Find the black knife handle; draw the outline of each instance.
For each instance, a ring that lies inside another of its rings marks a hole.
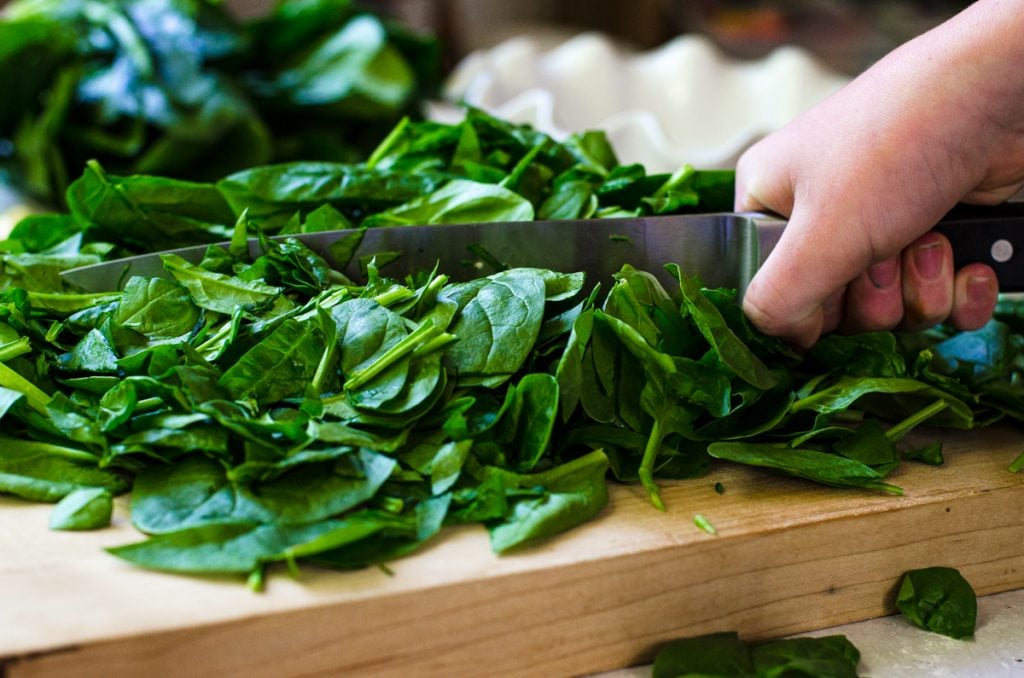
[[[1024,203],[1016,202],[993,206],[977,206],[959,205],[946,216],[934,229],[946,235],[952,245],[955,267],[959,268],[970,263],[984,263],[990,266],[997,275],[1001,292],[1024,292]]]

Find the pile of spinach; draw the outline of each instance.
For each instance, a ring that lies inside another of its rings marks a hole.
[[[622,482],[641,481],[660,507],[657,480],[699,477],[717,460],[756,466],[833,486],[899,493],[888,477],[905,458],[941,464],[940,447],[901,447],[902,436],[920,423],[970,429],[1006,416],[1023,419],[1021,345],[1013,308],[979,332],[830,336],[804,356],[751,328],[730,290],[707,288],[672,265],[673,286],[627,265],[610,281],[588,281],[577,273],[514,268],[460,283],[429,269],[399,280],[387,277],[387,256],[364,262],[364,279],[352,282],[295,239],[266,237],[346,227],[400,227],[411,224],[645,215],[728,208],[733,174],[682,169],[671,175],[649,175],[638,165],[620,166],[604,135],[585,132],[562,142],[471,109],[459,125],[402,120],[363,163],[300,162],[254,167],[209,184],[147,175],[115,176],[93,161],[67,191],[68,212],[31,216],[16,227],[6,247],[0,306],[0,491],[33,500],[59,502],[53,526],[67,530],[99,526],[109,519],[111,496],[132,489],[132,521],[150,539],[112,552],[144,566],[183,572],[249,572],[258,584],[267,563],[304,561],[353,568],[408,554],[448,524],[484,523],[498,552],[562,531],[594,516],[606,502],[606,471]],[[60,269],[121,254],[228,239],[230,247],[211,246],[200,266],[165,255],[166,278],[131,278],[115,293],[89,294],[63,289]],[[245,240],[258,236],[263,254],[251,259]],[[341,264],[352,243],[343,240],[333,253]]]
[[[347,0],[282,0],[268,16],[243,23],[233,18],[215,0],[19,0],[8,5],[0,21],[0,77],[6,89],[0,105],[0,162],[21,190],[45,202],[59,202],[68,183],[90,159],[97,159],[114,172],[158,174],[207,181],[257,164],[301,158],[350,161],[362,159],[401,116],[417,112],[419,103],[436,90],[440,77],[440,47],[435,37],[418,35]]]
[[[166,254],[167,278],[131,278],[121,293],[56,295],[11,288],[0,295],[0,412],[4,432],[0,445],[0,491],[35,501],[59,501],[54,526],[75,529],[100,526],[109,520],[110,497],[131,488],[131,521],[151,538],[111,552],[140,565],[178,572],[242,572],[259,579],[266,563],[301,559],[344,569],[380,562],[411,552],[447,524],[486,523],[496,552],[563,530],[591,518],[605,505],[607,459],[601,451],[556,453],[551,439],[558,420],[559,386],[552,365],[568,332],[567,323],[586,302],[583,276],[533,269],[512,269],[469,282],[452,283],[435,270],[401,283],[382,276],[371,261],[364,285],[348,282],[297,241],[266,242],[264,255],[250,261],[247,253],[213,247],[200,267]]]

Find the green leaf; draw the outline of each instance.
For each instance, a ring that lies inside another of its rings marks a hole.
[[[112,494],[105,488],[82,488],[73,491],[68,494],[55,505],[51,514],[50,528],[54,530],[90,530],[109,526],[113,509]]]
[[[860,652],[845,637],[840,635],[811,638],[789,638],[755,644],[747,644],[734,632],[725,632],[672,641],[660,649],[653,665],[653,678],[781,678],[787,676],[827,676],[831,678],[856,678]]]
[[[673,641],[664,645],[658,652],[653,665],[652,678],[681,678],[685,677],[746,678],[756,675],[748,648],[735,632],[724,632]]]
[[[695,279],[686,277],[675,267],[668,268],[678,278],[682,295],[688,310],[701,333],[717,353],[723,364],[729,367],[739,377],[753,386],[766,391],[777,384],[777,380],[763,363],[728,326],[718,309],[703,295]]]
[[[106,549],[109,553],[140,566],[169,572],[192,573],[248,573],[264,562],[283,559],[291,550],[341,530],[349,538],[353,537],[351,524],[344,521],[329,520],[305,525],[285,525],[242,523],[218,523],[206,524],[157,535],[142,542]],[[364,536],[373,531],[361,526],[356,536]]]
[[[811,480],[827,485],[869,489],[894,494],[902,494],[901,488],[882,482],[883,475],[869,466],[853,459],[806,449],[794,449],[784,445],[768,443],[717,442],[708,445],[708,454],[718,459],[772,469],[786,474]]]
[[[98,458],[84,451],[48,443],[1,437],[0,442],[0,492],[7,493],[32,501],[55,502],[76,490],[84,488],[103,488],[116,495],[128,488],[128,483],[122,475],[109,470],[97,468]]]
[[[451,285],[443,289],[438,298],[442,302],[455,302],[459,311],[448,331],[459,339],[448,349],[447,356],[453,363],[462,384],[479,383],[492,387],[499,385],[520,369],[529,354],[538,335],[544,314],[545,286],[543,277],[532,269],[512,269],[479,280]]]
[[[751,645],[750,654],[757,676],[767,678],[790,676],[828,676],[832,678],[858,678],[857,668],[860,658],[860,652],[844,635],[835,635],[809,638],[787,638]]]
[[[515,192],[496,185],[456,179],[434,192],[372,216],[364,222],[365,226],[387,226],[453,224],[472,223],[530,221],[534,219],[534,209],[530,202]]]
[[[941,466],[944,462],[941,442],[932,442],[919,447],[903,450],[901,453],[902,458],[908,460],[916,461],[933,466]]]
[[[549,446],[558,414],[559,396],[558,382],[552,375],[533,373],[524,376],[515,387],[509,390],[514,393],[510,407],[505,411],[499,424],[499,438],[507,443],[517,462],[516,469],[522,473],[533,469],[544,456]]]
[[[373,497],[395,468],[395,462],[387,457],[366,450],[344,456],[333,462],[312,463],[298,467],[271,481],[253,485],[232,482],[219,464],[202,457],[190,457],[173,465],[147,468],[138,475],[133,489],[132,504],[132,522],[142,532],[160,534],[214,524],[266,524],[297,525],[325,519],[348,511]]]
[[[544,489],[539,496],[520,499],[511,503],[509,511],[502,520],[490,526],[491,547],[498,554],[528,542],[557,534],[594,517],[606,505],[608,497],[604,477],[608,467],[607,457],[598,450],[545,472],[529,475],[518,475],[504,472],[500,474],[507,487]]]
[[[116,176],[107,174],[98,162],[90,161],[81,177],[68,188],[67,199],[70,210],[80,222],[88,224],[97,237],[123,242],[139,249],[153,251],[230,238],[228,224],[234,223],[234,217],[224,199],[214,186],[154,176]]]
[[[790,409],[794,412],[809,410],[827,414],[846,410],[866,396],[893,396],[882,401],[886,406],[878,405],[890,417],[898,415],[901,409],[916,411],[933,404],[937,400],[943,400],[947,405],[949,410],[935,419],[955,428],[971,428],[973,424],[973,412],[968,405],[952,394],[923,382],[906,378],[843,377],[828,387],[798,400]]]
[[[236,213],[247,210],[250,217],[264,224],[264,228],[282,225],[297,212],[305,214],[313,211],[327,203],[339,209],[351,206],[376,212],[430,193],[438,188],[444,181],[441,177],[427,174],[389,171],[339,163],[315,162],[302,162],[255,167],[232,175],[218,182],[217,186]]]
[[[67,353],[59,356],[58,363],[61,369],[74,372],[115,373],[119,370],[117,353],[107,337],[101,331],[93,329]]]
[[[187,289],[194,303],[201,308],[230,315],[238,308],[254,310],[268,306],[280,293],[282,289],[254,281],[248,282],[236,277],[210,272],[189,263],[177,255],[164,254],[160,256],[165,267],[177,281]]]
[[[254,346],[229,368],[225,371],[219,382],[234,399],[254,398],[263,403],[272,403],[302,393],[311,381],[318,367],[324,348],[323,338],[313,323],[304,323],[289,318],[283,322],[268,336]]]
[[[415,75],[399,50],[389,43],[385,28],[378,18],[367,14],[355,18],[337,32],[313,47],[300,62],[277,74],[276,81],[271,85],[277,95],[286,97],[293,103],[304,106],[345,105],[353,112],[364,118],[388,114],[403,107],[414,92]]]
[[[977,616],[977,597],[972,587],[956,569],[947,567],[931,567],[905,572],[897,596],[896,606],[907,620],[918,627],[957,639],[969,638],[974,635]]]
[[[192,331],[199,320],[200,315],[199,310],[192,302],[186,289],[166,279],[133,277],[126,283],[115,317],[116,322],[150,338],[159,339],[180,337]]]

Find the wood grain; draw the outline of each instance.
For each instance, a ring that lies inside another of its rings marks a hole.
[[[942,564],[959,568],[980,594],[1024,587],[1024,477],[1006,469],[1024,447],[1022,431],[1001,427],[979,432],[930,434],[945,438],[946,465],[938,469],[907,463],[891,480],[907,490],[903,498],[832,489],[732,466],[717,466],[708,478],[665,484],[666,513],[654,511],[638,486],[613,486],[611,504],[596,521],[541,545],[500,558],[491,554],[482,528],[453,529],[423,552],[392,564],[392,577],[375,568],[347,574],[306,568],[297,581],[277,573],[262,596],[249,592],[237,579],[180,577],[139,570],[104,553],[101,547],[138,540],[120,505],[115,527],[92,534],[48,532],[49,507],[0,499],[0,674],[8,678],[39,676],[237,675],[567,675],[611,669],[650,660],[657,645],[670,638],[720,630],[736,630],[748,638],[774,637],[891,613],[892,591],[903,570]],[[705,515],[719,532],[712,537],[693,526],[694,514]],[[712,489],[717,481],[726,487],[722,496]]]

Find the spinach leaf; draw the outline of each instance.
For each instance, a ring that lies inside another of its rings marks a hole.
[[[108,526],[110,523],[113,507],[111,492],[103,488],[89,487],[75,490],[69,493],[55,505],[51,515],[50,528],[54,530],[90,530]]]
[[[855,487],[875,490],[892,494],[902,494],[901,488],[882,482],[883,475],[871,467],[853,459],[807,449],[794,449],[782,444],[734,442],[716,442],[708,445],[708,454],[718,459],[768,468],[785,474],[808,479],[824,484],[840,487]]]
[[[200,311],[192,302],[186,289],[162,278],[151,278],[133,277],[127,283],[114,318],[119,324],[154,339],[166,339],[180,337],[189,333],[194,329],[200,318]]]
[[[234,222],[234,217],[223,197],[214,186],[152,176],[110,176],[97,161],[90,161],[81,177],[68,187],[67,200],[70,211],[77,221],[88,229],[95,238],[116,240],[136,249],[166,249],[230,237],[227,225]]]
[[[305,464],[271,481],[254,485],[232,482],[220,464],[201,457],[190,457],[173,465],[148,467],[136,478],[132,499],[132,521],[139,530],[152,534],[163,534],[215,524],[265,524],[298,525],[325,519],[356,507],[373,496],[394,470],[394,461],[369,451],[342,456],[333,462]]]
[[[549,374],[535,374],[525,375],[515,387],[510,387],[510,392],[514,393],[509,407],[505,411],[499,423],[499,439],[505,440],[517,459],[516,469],[521,472],[532,470],[547,452],[557,417],[559,401],[558,381]]]
[[[661,678],[693,677],[742,678],[789,676],[828,676],[838,678],[856,678],[860,652],[845,636],[808,637],[790,638],[752,644],[742,641],[735,632],[725,632],[672,641],[660,649],[654,663],[652,677]]]
[[[608,497],[604,477],[608,467],[607,457],[598,450],[545,472],[529,475],[518,475],[503,470],[497,474],[507,488],[537,488],[539,494],[534,497],[526,497],[511,502],[507,513],[489,526],[492,547],[498,554],[527,542],[556,534],[595,517],[606,504]]]
[[[453,180],[434,192],[374,215],[363,222],[364,226],[392,226],[466,223],[531,221],[534,217],[534,210],[531,203],[515,192],[499,186],[466,180]]]
[[[165,267],[178,282],[187,289],[194,304],[208,310],[231,315],[238,307],[255,311],[265,307],[274,301],[281,292],[280,288],[275,287],[256,281],[247,282],[233,276],[210,272],[189,263],[177,255],[165,254],[161,256]]]
[[[106,549],[109,553],[140,566],[162,571],[186,573],[248,573],[267,561],[284,559],[290,551],[338,531],[352,538],[352,522],[343,520],[328,520],[304,525],[289,525],[246,523],[210,523],[157,535],[141,542]],[[355,535],[361,537],[373,532],[362,526]]]
[[[753,386],[763,390],[768,390],[777,384],[777,380],[763,363],[739,338],[726,323],[720,312],[700,291],[697,281],[682,274],[676,266],[668,268],[678,278],[684,302],[690,314],[703,336],[714,349],[723,364],[727,366],[739,377]]]
[[[339,163],[304,162],[256,167],[231,175],[217,183],[217,187],[237,214],[246,209],[250,218],[258,219],[269,230],[282,225],[296,212],[309,213],[326,204],[332,205],[344,214],[349,209],[356,208],[376,211],[408,201],[432,192],[445,182],[443,178],[428,174],[412,174]]]
[[[844,635],[781,639],[752,645],[750,651],[755,670],[758,676],[830,676],[836,678],[858,678],[857,668],[860,658],[860,652]]]
[[[48,443],[10,438],[5,436],[0,441],[0,492],[7,493],[32,501],[57,502],[76,490],[87,488],[102,488],[117,495],[129,487],[125,476],[113,471],[97,468],[98,457],[81,450]]]
[[[438,301],[455,303],[458,311],[449,331],[459,339],[447,352],[463,385],[481,384],[490,387],[498,386],[508,380],[524,363],[538,335],[543,318],[546,288],[543,277],[532,269],[513,269],[471,282],[453,284],[439,294]]]
[[[737,678],[756,675],[748,647],[735,632],[723,632],[672,641],[664,645],[658,652],[653,665],[652,678],[680,678],[686,676],[707,676]]]
[[[271,403],[302,393],[315,374],[324,350],[323,338],[314,325],[289,318],[279,325],[271,334],[254,346],[224,372],[219,382],[234,400],[253,398],[260,402]]]
[[[896,605],[905,618],[918,627],[957,639],[969,638],[974,635],[977,615],[977,597],[972,587],[956,569],[947,567],[931,567],[905,572],[897,594]]]

